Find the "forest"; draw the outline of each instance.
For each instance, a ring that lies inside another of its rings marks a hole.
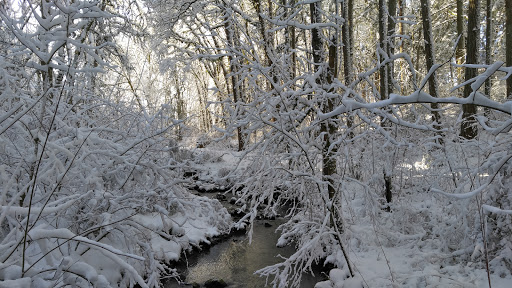
[[[304,274],[314,274],[317,266],[325,267],[314,287],[512,287],[512,103],[512,0],[148,0],[1,0],[0,13],[0,287],[168,287],[167,281],[186,284],[176,262],[234,231],[244,229],[250,242],[257,219],[279,217],[284,222],[271,230],[279,234],[278,247],[291,246],[296,252],[254,272],[265,279],[268,287],[299,287]],[[221,200],[203,195],[206,190],[217,191],[236,205],[236,211],[228,211]]]

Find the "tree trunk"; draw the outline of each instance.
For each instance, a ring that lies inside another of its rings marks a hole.
[[[387,9],[385,0],[379,0],[379,11],[378,15],[379,27],[379,45],[381,50],[381,53],[387,51],[387,39],[385,30],[387,17],[385,16],[387,13]],[[386,66],[382,65],[379,70],[380,76],[379,74],[380,80],[380,100],[386,100],[388,95],[387,82],[387,71]],[[381,59],[377,59],[381,62],[383,61],[382,56]]]
[[[395,43],[393,35],[395,34],[395,30],[396,22],[395,23],[397,3],[396,0],[388,0],[388,8],[387,35],[386,39],[387,41],[386,52],[389,58],[394,54],[395,46],[394,48]],[[389,97],[389,94],[393,93],[393,89],[394,85],[393,81],[394,71],[394,63],[390,62],[387,66],[387,98]]]
[[[291,37],[290,43],[290,47],[292,51],[291,70],[291,75],[292,79],[295,79],[296,75],[296,70],[297,56],[295,51],[296,49],[296,31],[294,26],[290,25],[289,27],[290,31],[290,39]],[[294,4],[294,1],[296,0],[292,0],[290,4]]]
[[[469,0],[468,17],[468,28],[466,48],[466,64],[478,64],[478,54],[479,46],[478,48],[479,22],[479,0]],[[476,137],[478,132],[477,131],[475,115],[477,111],[475,104],[463,104],[463,111],[460,136],[466,139],[472,139]],[[477,69],[466,67],[465,72],[465,82],[477,76]],[[465,85],[463,94],[464,98],[468,98],[472,91],[471,85]]]
[[[313,62],[315,73],[322,65],[323,59],[322,55],[322,51],[323,47],[321,37],[320,35],[321,31],[317,26],[311,30],[312,35],[311,36]],[[313,24],[320,23],[319,5],[321,1],[316,1],[318,2],[310,3],[310,7],[311,23]],[[317,83],[322,83],[320,78],[320,82],[317,81]]]
[[[296,36],[295,27],[292,25],[288,25],[285,29],[284,34],[284,38],[289,41],[289,45],[286,51],[289,56],[291,53],[291,57],[287,57],[288,59],[286,63],[289,73],[289,78],[293,80],[296,76],[296,55],[295,51],[296,47]],[[289,6],[293,6],[295,0],[282,0],[281,4],[284,8],[284,19],[287,19],[289,16]]]
[[[352,32],[350,31],[353,29],[352,22],[353,15],[349,14],[353,12],[349,7],[353,6],[353,0],[344,0],[342,9],[343,11],[342,15],[345,20],[345,22],[342,27],[342,36],[344,68],[344,75],[345,85],[348,86],[352,82],[353,76],[352,53],[352,48],[353,48],[351,36]]]
[[[252,0],[252,4],[258,16],[260,34],[263,40],[263,45],[264,45],[263,49],[266,61],[265,65],[270,68],[270,72],[271,76],[268,80],[268,89],[274,89],[274,85],[277,84],[278,79],[276,75],[272,58],[273,44],[273,38],[266,28],[265,21],[264,21],[262,9],[260,0]],[[272,2],[268,0],[268,6],[269,4],[268,10],[269,14],[267,16],[272,19]],[[272,79],[272,81],[269,80]]]
[[[240,101],[241,101],[238,77],[237,72],[237,65],[234,58],[232,53],[228,53],[228,59],[230,68],[231,76],[231,82],[233,98],[235,105]],[[229,16],[226,12],[225,17],[224,27],[227,42],[230,47],[227,48],[232,49],[236,48],[234,41],[234,28],[229,20]],[[239,125],[237,128],[238,152],[244,150],[245,145],[242,130]]]
[[[342,15],[345,20],[345,22],[342,27],[343,56],[344,78],[345,85],[348,87],[353,80],[354,75],[352,61],[352,50],[353,46],[351,37],[353,33],[352,18],[353,20],[353,0],[344,0],[342,8]],[[347,116],[347,126],[350,130],[353,126],[354,119],[352,115]],[[355,137],[353,131],[349,131],[348,137],[351,139]]]
[[[321,132],[324,133],[324,142],[322,151],[323,163],[323,179],[328,182],[328,189],[329,199],[334,202],[336,191],[334,185],[334,181],[333,177],[336,173],[337,167],[336,159],[337,147],[331,147],[331,135],[334,135],[336,131],[336,126],[333,122],[333,119],[322,121],[321,126]],[[327,77],[328,81],[328,84],[331,84],[337,73],[337,54],[336,39],[334,38],[329,48],[329,69]],[[329,98],[324,100],[322,111],[324,113],[330,113],[334,108],[334,99]],[[332,221],[338,221],[339,215],[334,214]],[[341,230],[341,222],[339,222],[338,226]],[[332,212],[336,211],[334,208]]]
[[[492,39],[492,0],[486,0],[486,28],[485,39],[486,37],[485,44],[485,63],[490,65],[492,60],[492,51],[491,47]],[[491,100],[491,77],[486,79],[485,84],[484,92],[487,97]],[[488,108],[484,108],[485,114],[488,119],[490,116],[490,111]]]
[[[464,35],[463,8],[463,0],[457,0],[456,4],[457,6],[457,14],[456,18],[457,26],[457,34],[459,38],[459,41],[456,48],[456,60],[457,64],[462,65],[464,60],[464,47],[465,39]],[[461,67],[457,69],[457,83],[459,83],[462,78],[463,68]]]
[[[393,41],[391,40],[391,36],[394,32],[395,23],[393,17],[395,17],[396,11],[396,0],[389,0],[389,11],[385,1],[386,0],[379,0],[379,29],[380,47],[383,52],[390,56],[394,53]],[[392,75],[393,71],[393,66],[391,62],[390,64],[385,65],[380,68],[380,88],[381,100],[388,99],[393,87],[393,79]],[[387,203],[392,203],[392,198],[391,169],[387,169],[384,166],[383,175],[385,186],[385,196]],[[381,127],[391,127],[390,123],[385,119],[381,119]],[[389,205],[386,210],[390,210]],[[382,62],[383,58],[379,60]]]
[[[430,5],[430,0],[421,0],[421,10],[423,26],[423,31],[425,47],[425,55],[427,70],[428,72],[432,68],[435,63],[434,43],[433,41],[431,20]],[[436,74],[435,72],[430,75],[428,80],[429,84],[429,91],[430,95],[437,98],[438,94],[436,78]],[[440,114],[438,110],[438,103],[431,103],[432,113],[432,119],[435,123],[434,128],[438,130],[440,129]],[[440,137],[438,143],[441,143],[442,139]]]
[[[404,66],[404,62],[402,61],[401,60],[399,69],[400,69],[401,80],[400,83],[401,88],[401,93],[405,95],[405,79]],[[406,1],[404,0],[399,0],[399,14],[400,20],[404,20],[405,11],[406,7]],[[399,25],[399,34],[401,35],[405,35],[404,32],[404,23],[400,22]],[[402,38],[400,42],[399,52],[402,53],[404,52],[404,38]]]
[[[182,97],[182,93],[179,82],[180,82],[177,75],[175,79],[176,99],[176,118],[180,120],[181,120],[185,119],[186,115],[185,114],[185,103]],[[177,138],[179,142],[183,139],[182,126],[178,124],[177,129]]]
[[[319,28],[312,29],[311,43],[314,68],[314,73],[320,74],[316,82],[320,86],[317,90],[317,95],[321,96],[320,88],[325,82],[332,83],[337,68],[336,38],[332,39],[332,43],[329,48],[328,68],[327,71],[321,71],[323,64],[323,43],[320,35],[321,31]],[[320,132],[323,136],[322,157],[322,179],[327,182],[328,196],[330,201],[334,202],[335,194],[334,181],[333,176],[336,172],[336,149],[331,147],[331,137],[335,132],[336,128],[331,119],[321,122],[320,127]],[[310,8],[311,24],[321,23],[319,9],[321,1],[310,3]],[[320,104],[323,113],[327,113],[333,110],[334,104],[332,99],[324,98]],[[342,229],[339,216],[335,212],[336,210],[332,204],[331,213],[331,225],[337,225],[338,229]]]
[[[512,53],[509,51],[512,51],[512,0],[506,0],[505,2],[506,18],[506,52],[507,50],[506,57],[506,66],[511,67],[512,65]],[[507,90],[507,99],[512,99],[512,77],[509,77],[506,82]]]

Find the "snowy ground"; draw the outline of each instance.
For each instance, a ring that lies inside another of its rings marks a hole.
[[[34,265],[22,278],[21,267],[13,262],[1,263],[0,276],[0,287],[54,287],[58,284],[101,287],[126,287],[136,283],[143,287],[149,287],[165,274],[163,266],[151,259],[166,262],[177,260],[183,251],[229,231],[233,224],[227,211],[217,200],[194,195],[179,185],[166,194],[151,192],[145,194],[143,202],[126,206],[123,196],[114,196],[106,192],[96,192],[92,195],[87,194],[87,201],[82,203],[80,199],[68,199],[69,207],[105,212],[96,215],[98,224],[113,223],[133,213],[129,221],[106,227],[97,237],[75,235],[69,229],[49,229],[43,225],[35,227],[28,235],[31,239],[27,251],[26,270],[29,265]],[[395,198],[391,213],[383,211],[376,205],[376,201],[361,183],[349,182],[344,184],[343,207],[345,232],[343,241],[348,251],[351,264],[355,271],[355,278],[347,279],[348,273],[347,266],[329,272],[330,280],[318,283],[316,288],[339,287],[488,287],[487,273],[481,247],[477,245],[469,250],[460,249],[462,243],[474,243],[478,235],[469,235],[467,227],[474,224],[465,222],[466,213],[472,213],[466,200],[450,202],[442,195],[422,191],[404,190]],[[233,185],[233,172],[247,167],[248,161],[239,162],[239,154],[226,147],[218,146],[201,149],[192,148],[194,156],[183,172],[196,172],[182,185],[186,187],[195,186],[204,189],[228,187]],[[505,260],[493,259],[490,264],[492,287],[512,288],[512,277]],[[328,257],[330,262],[344,263],[344,256],[339,252]],[[46,211],[51,211],[65,200],[58,203],[49,203]],[[7,250],[13,245],[5,236],[3,244]],[[460,221],[460,227],[451,231],[445,227],[456,227]],[[23,211],[13,210],[14,215]],[[11,239],[21,239],[19,235]]]
[[[356,183],[347,183],[346,187],[344,209],[346,225],[345,242],[349,252],[349,257],[356,274],[355,279],[347,279],[348,270],[344,267],[330,271],[330,280],[318,283],[316,288],[337,287],[402,287],[489,287],[483,256],[472,250],[468,251],[455,250],[457,242],[470,241],[474,235],[466,235],[460,231],[448,231],[443,228],[445,221],[449,222],[454,213],[458,213],[466,203],[462,201],[454,203],[448,202],[443,196],[431,193],[408,191],[396,198],[392,213],[385,212],[378,208],[373,207],[369,196],[362,186]],[[208,182],[229,185],[224,177],[237,166],[237,154],[229,151],[198,149],[197,153],[205,155],[216,161],[204,163],[198,169],[200,174],[198,183]],[[491,275],[492,287],[512,288],[512,275],[502,264],[491,263]],[[342,255],[331,255],[340,262],[344,262]],[[410,193],[416,193],[413,198]]]

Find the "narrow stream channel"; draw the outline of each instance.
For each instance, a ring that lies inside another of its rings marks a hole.
[[[288,257],[294,253],[294,247],[289,247],[277,248],[276,244],[280,234],[275,232],[276,228],[285,221],[281,217],[274,220],[256,220],[253,231],[252,243],[249,245],[248,235],[237,235],[230,237],[223,241],[214,245],[207,250],[194,257],[190,257],[184,274],[185,281],[188,285],[181,285],[174,281],[167,282],[164,288],[192,287],[191,283],[198,283],[202,285],[207,281],[211,279],[221,279],[227,283],[229,288],[253,288],[272,287],[271,281],[274,279],[270,276],[266,284],[267,279],[254,274],[255,271],[270,265],[278,263],[283,260],[276,255]],[[303,274],[300,287],[305,288],[309,288],[314,287],[315,283],[322,281],[321,277],[314,277],[309,274]]]

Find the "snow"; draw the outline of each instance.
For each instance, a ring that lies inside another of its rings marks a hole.
[[[192,44],[172,47],[194,60],[207,60],[213,75],[226,58],[235,57],[239,71],[223,71],[225,77],[236,76],[245,97],[236,103],[219,99],[230,93],[210,75],[203,74],[189,59],[168,59],[170,74],[150,79],[154,65],[152,52],[129,48],[125,52],[115,37],[141,37],[133,23],[158,19],[134,18],[134,9],[102,6],[102,1],[44,1],[32,7],[28,1],[20,1],[1,11],[0,108],[0,287],[151,287],[158,287],[162,278],[176,276],[172,261],[234,228],[248,227],[250,234],[256,217],[281,215],[287,220],[280,226],[278,246],[295,245],[297,251],[280,263],[256,271],[263,276],[275,277],[275,286],[298,286],[300,273],[323,261],[334,266],[315,287],[487,287],[488,273],[494,287],[512,287],[511,192],[512,183],[510,157],[512,101],[490,99],[478,91],[486,80],[503,72],[510,78],[512,69],[500,61],[487,65],[473,64],[460,66],[485,72],[452,88],[442,87],[443,97],[431,97],[423,87],[436,69],[443,75],[446,63],[433,66],[417,88],[416,69],[408,52],[390,55],[378,47],[379,64],[361,59],[362,74],[345,86],[337,81],[324,86],[318,81],[328,64],[308,72],[310,62],[306,36],[298,38],[295,54],[301,75],[291,80],[282,61],[291,56],[291,47],[266,51],[273,68],[261,62],[259,45],[268,44],[243,29],[258,29],[257,25],[240,25],[239,47],[194,47],[194,43],[210,44],[212,34],[225,46],[215,15],[225,11],[229,24],[252,23],[254,14],[242,6],[196,1],[185,14],[202,39],[183,37]],[[225,123],[213,121],[215,133],[201,135],[188,124],[197,120],[196,115],[181,115],[173,102],[180,84],[186,91],[191,71],[198,72],[194,79],[205,84],[206,96],[199,89],[183,93],[208,102],[210,116],[220,113],[215,104],[221,104]],[[428,120],[426,103],[473,104],[501,112],[495,117],[480,115],[479,138],[473,141],[458,138],[459,111],[446,110],[440,124]],[[309,25],[300,17],[315,0],[307,0],[289,7],[275,6],[280,12],[271,17],[260,12],[273,34],[292,26],[307,33],[320,29],[339,30],[328,10],[322,11],[323,20]],[[379,101],[375,79],[380,67],[399,61],[405,65],[405,89]],[[218,200],[198,195],[197,189],[231,195],[243,217],[236,223]],[[393,202],[385,203],[382,171],[392,176]],[[172,14],[167,3],[148,1],[138,8],[145,12],[145,5],[163,5],[147,15]],[[350,114],[356,117],[356,137],[348,136],[343,117]],[[245,152],[235,152],[234,138],[240,131],[247,136]],[[326,157],[337,160],[336,174],[323,175]],[[455,90],[470,86],[473,91],[467,99],[458,97]],[[436,126],[442,124],[444,143],[434,142]],[[336,131],[327,133],[321,130],[325,120],[336,124]],[[328,156],[322,146],[328,137],[331,142]],[[149,68],[140,71],[132,56]],[[321,105],[336,98],[334,109]],[[125,80],[139,82],[129,90]],[[110,15],[109,8],[128,15]],[[494,92],[504,90],[496,79]],[[395,127],[381,125],[386,117]],[[220,98],[211,103],[210,91]],[[407,15],[400,23],[412,24]],[[181,15],[177,16],[175,24],[183,24]],[[171,75],[177,83],[165,83]],[[335,192],[326,188],[332,182]],[[173,100],[162,103],[168,95]]]
[[[29,231],[28,235],[31,240],[45,239],[50,238],[54,238],[67,239],[77,241],[84,243],[92,248],[98,248],[103,251],[105,250],[114,254],[120,255],[143,261],[146,260],[142,257],[136,255],[125,253],[109,245],[91,240],[87,238],[76,235],[67,229],[63,228],[57,229],[46,229],[47,227],[42,228],[37,227]]]
[[[136,254],[122,251],[131,248],[125,247],[121,250],[115,247],[120,247],[115,238],[107,237],[97,241],[78,235],[65,228],[54,228],[45,223],[31,229],[27,236],[38,246],[31,245],[29,252],[36,258],[29,257],[30,268],[35,267],[31,271],[43,270],[48,266],[57,266],[57,276],[62,276],[65,283],[82,283],[84,279],[95,287],[108,287],[112,284],[124,281],[123,273],[128,273],[140,287],[150,287],[141,275],[143,263],[151,260]],[[168,209],[158,205],[152,213],[141,213],[131,216],[127,223],[131,223],[144,233],[138,236],[132,235],[148,242],[148,246],[153,252],[154,257],[160,261],[167,263],[178,260],[184,251],[204,243],[209,243],[209,239],[227,232],[230,227],[230,216],[217,200],[191,194],[187,196],[192,199],[192,207],[171,214]],[[6,283],[20,287],[33,280],[39,283],[37,287],[48,287],[53,284],[39,278],[21,278],[21,267],[16,265],[9,265],[0,270],[0,279],[12,281]],[[55,239],[59,239],[59,243],[75,242],[88,247],[81,256],[72,254],[61,259],[59,250],[52,249],[56,244]],[[116,222],[110,214],[104,213],[103,219],[104,223]],[[97,201],[87,200],[90,205],[97,205]],[[38,257],[42,253],[50,254],[43,259]],[[105,229],[111,233],[116,230]],[[169,231],[166,227],[172,227]]]
[[[21,278],[22,274],[22,271],[20,266],[14,265],[9,265],[11,266],[3,267],[0,271],[0,277],[1,279],[10,280],[15,280]]]
[[[497,207],[490,206],[490,205],[485,204],[483,205],[482,206],[483,210],[484,210],[491,213],[498,214],[502,214],[506,215],[507,214],[512,215],[512,210],[507,210],[501,209]]]
[[[350,181],[343,184],[346,212],[348,221],[345,242],[349,251],[349,258],[355,271],[355,277],[351,278],[345,265],[345,260],[339,251],[326,257],[328,263],[337,263],[338,267],[330,271],[328,280],[317,283],[316,288],[334,287],[487,287],[487,273],[482,263],[482,252],[471,257],[472,250],[482,251],[482,246],[474,245],[471,251],[455,250],[457,246],[463,246],[464,231],[443,230],[445,226],[452,225],[454,220],[446,217],[458,218],[468,212],[467,201],[490,187],[484,182],[476,189],[466,194],[454,194],[433,189],[429,191],[443,192],[443,196],[426,192],[415,192],[414,198],[400,198],[393,208],[394,213],[386,213],[371,207],[366,185],[359,181]],[[510,287],[512,280],[510,273],[499,261],[493,260],[491,278],[493,287]],[[411,159],[408,168],[419,173],[430,173],[433,164],[423,156],[417,160]],[[287,245],[295,233],[307,233],[296,225],[296,232],[291,231],[280,238],[277,245]],[[288,266],[284,264],[260,270],[259,273],[266,275],[278,267],[282,269]],[[481,208],[491,213],[500,213],[500,209],[484,204]],[[457,260],[464,254],[473,259],[469,262]],[[308,249],[304,246],[304,251],[293,256],[288,260],[297,259]],[[460,199],[446,207],[444,203],[454,198]],[[502,166],[504,159],[500,158],[493,166],[498,167]],[[472,159],[467,159],[467,163],[478,164]],[[448,212],[452,216],[445,216]]]
[[[363,283],[361,278],[357,276],[353,277],[348,277],[350,276],[349,271],[336,268],[329,271],[329,280],[325,281],[318,282],[315,286],[315,288],[363,288]]]
[[[0,281],[0,288],[24,288],[31,287],[32,280],[28,277],[24,277],[26,278],[21,278],[14,280],[8,280]]]
[[[349,277],[348,271],[339,269],[331,269],[329,273],[329,278],[333,283],[334,285],[338,285],[342,283],[343,283],[344,280]]]
[[[484,84],[486,80],[490,77],[500,68],[505,64],[501,61],[497,61],[491,65],[486,69],[484,73],[481,74],[477,77],[476,78],[472,84],[471,82],[471,88],[473,91],[470,95],[469,97],[474,97],[474,96],[479,88]]]

